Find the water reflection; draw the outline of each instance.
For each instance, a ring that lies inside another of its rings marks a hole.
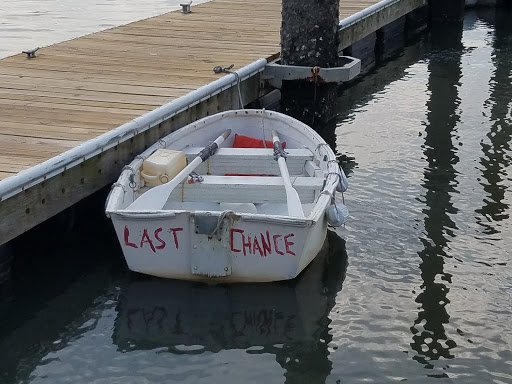
[[[48,287],[41,289],[44,293],[34,292],[26,293],[21,297],[17,296],[12,301],[13,306],[3,309],[0,301],[0,308],[9,313],[9,317],[0,321],[2,328],[0,332],[0,349],[3,353],[0,362],[0,382],[4,384],[29,382],[36,368],[51,361],[47,356],[72,344],[87,332],[95,327],[101,316],[101,311],[97,310],[96,306],[91,304],[103,291],[108,284],[111,277],[111,271],[106,268],[102,267],[92,271],[86,271],[81,277],[57,294],[53,293],[55,286],[52,290],[53,298],[46,298]]]
[[[434,368],[430,361],[442,358],[454,358],[450,351],[456,344],[446,333],[445,326],[450,320],[446,307],[449,302],[448,295],[449,289],[446,283],[451,283],[451,274],[443,272],[447,248],[456,226],[450,215],[458,213],[452,201],[452,194],[456,193],[457,180],[454,165],[458,162],[457,149],[451,140],[456,133],[456,126],[460,119],[458,112],[460,101],[458,94],[458,88],[461,77],[462,33],[462,24],[452,23],[435,25],[429,35],[432,52],[428,67],[429,74],[428,87],[430,97],[427,103],[427,118],[424,154],[428,164],[424,171],[425,205],[424,216],[425,236],[421,238],[424,248],[418,253],[421,259],[420,267],[423,284],[415,301],[422,306],[411,330],[414,334],[411,346],[417,353],[414,359],[423,364],[428,368]]]
[[[250,354],[274,354],[277,362],[285,369],[286,383],[311,382],[323,383],[332,369],[328,348],[331,337],[329,333],[329,314],[334,304],[337,292],[341,289],[347,265],[345,242],[333,232],[329,232],[326,246],[304,273],[293,281],[276,283],[209,286],[201,284],[143,277],[131,281],[122,289],[117,309],[118,313],[115,323],[113,339],[121,352],[162,348],[173,354],[200,354],[207,351],[214,352],[229,349],[247,349]]]
[[[488,196],[483,202],[482,207],[475,210],[482,216],[477,218],[477,223],[484,227],[484,234],[493,234],[501,232],[499,222],[510,217],[506,212],[509,206],[505,203],[507,187],[504,183],[507,178],[507,168],[512,163],[509,156],[512,131],[511,127],[512,121],[510,112],[512,95],[511,78],[510,74],[512,69],[510,62],[512,58],[508,49],[512,44],[512,25],[510,21],[510,9],[508,13],[501,12],[496,15],[495,35],[492,43],[494,52],[492,58],[495,70],[489,82],[490,97],[486,104],[490,106],[490,119],[492,123],[490,131],[487,135],[488,141],[479,143],[485,156],[480,158],[482,179],[481,184]]]
[[[9,250],[13,258],[12,273],[0,292],[0,384],[28,383],[33,372],[48,355],[71,344],[95,325],[102,313],[97,310],[95,300],[106,291],[120,266],[122,255],[114,241],[115,235],[103,212],[102,206],[109,188],[99,192],[10,242]],[[73,225],[73,218],[80,218]]]

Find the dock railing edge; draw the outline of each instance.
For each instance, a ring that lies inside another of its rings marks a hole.
[[[87,141],[59,155],[49,159],[33,167],[0,181],[0,201],[5,200],[12,196],[45,180],[61,173],[141,133],[179,113],[231,87],[237,86],[238,81],[243,81],[264,70],[268,59],[261,58],[250,64],[221,78],[199,88],[162,106],[132,120],[97,137]]]
[[[344,19],[340,20],[338,26],[338,30],[348,27],[358,22],[362,19],[372,15],[382,10],[383,9],[398,3],[403,0],[383,0],[375,4]]]

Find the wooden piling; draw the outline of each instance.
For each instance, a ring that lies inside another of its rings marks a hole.
[[[339,0],[283,0],[281,38],[281,63],[288,65],[329,68],[337,66],[339,38],[337,33],[339,21]],[[281,104],[283,112],[309,125],[318,132],[325,130],[325,125],[332,121],[336,114],[337,90],[337,83],[324,83],[313,72],[311,78],[306,80],[283,81],[281,93]]]

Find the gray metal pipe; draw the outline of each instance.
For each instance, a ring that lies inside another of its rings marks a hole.
[[[371,6],[344,19],[339,21],[338,29],[342,29],[354,24],[367,17],[385,8],[395,4],[402,0],[383,0],[378,3]]]

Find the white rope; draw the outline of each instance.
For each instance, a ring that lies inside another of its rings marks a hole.
[[[219,233],[220,228],[221,229],[223,221],[225,217],[228,213],[234,213],[233,211],[229,210],[224,210],[219,216],[216,227],[215,228],[212,233],[208,236],[210,239],[216,234],[217,234],[217,238],[220,242],[221,238],[221,233]]]

